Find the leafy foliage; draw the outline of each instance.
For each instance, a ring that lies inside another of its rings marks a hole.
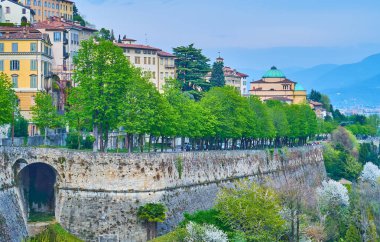
[[[163,204],[157,203],[148,203],[143,206],[140,206],[138,210],[137,215],[139,219],[144,220],[150,222],[164,222],[164,221],[166,218],[166,208]]]
[[[225,84],[225,78],[223,69],[224,65],[224,63],[222,62],[217,62],[219,61],[215,62],[214,63],[212,67],[211,77],[209,81],[210,81],[211,86],[216,87],[223,87]]]
[[[14,90],[12,89],[12,85],[8,77],[8,76],[3,73],[0,73],[0,126],[11,123],[12,121],[12,117],[16,107],[16,96]]]
[[[228,225],[235,230],[243,232],[249,241],[276,241],[283,232],[285,222],[280,215],[281,207],[279,201],[279,199],[274,191],[269,188],[262,187],[254,183],[250,183],[247,181],[242,182],[238,182],[234,188],[223,188],[218,195],[215,208],[220,212],[220,218]]]
[[[182,90],[192,95],[195,99],[199,100],[201,96],[201,91],[205,91],[210,88],[210,84],[205,81],[206,74],[210,71],[210,67],[208,63],[209,59],[202,54],[202,50],[194,47],[194,44],[191,44],[187,46],[180,46],[173,49],[173,54],[177,57],[176,62],[177,72],[177,76],[178,80],[182,83]]]

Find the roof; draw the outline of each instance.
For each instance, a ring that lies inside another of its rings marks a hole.
[[[16,27],[4,26],[0,26],[0,33],[14,33],[23,31],[27,29],[30,33],[40,33],[40,31],[36,30],[38,29],[27,27]]]
[[[301,85],[297,83],[295,86],[295,91],[305,91],[305,90]]]
[[[284,79],[275,83],[296,83],[288,79]],[[270,82],[265,81],[262,79],[259,80],[250,82],[253,83],[269,83],[273,84]]]
[[[48,43],[50,43],[50,42],[48,34],[38,33],[32,33],[24,31],[22,32],[18,32],[14,33],[4,34],[0,36],[0,40],[43,40]]]
[[[310,100],[309,103],[314,106],[323,106],[323,104],[322,103]]]
[[[239,72],[235,73],[240,77],[244,77],[243,78],[249,77],[249,75]]]
[[[158,51],[162,51],[161,49],[145,45],[135,44],[130,44],[118,43],[114,43],[118,46],[122,48],[127,48],[138,49],[142,49]]]
[[[286,78],[286,76],[279,70],[278,70],[274,65],[271,69],[266,72],[263,76],[263,78]]]
[[[137,40],[130,38],[123,38],[122,41],[133,41],[133,42]]]
[[[164,57],[176,57],[176,56],[170,53],[163,51],[158,51],[158,55]]]
[[[80,25],[73,22],[67,21],[58,17],[51,17],[50,19],[40,22],[35,23],[33,26],[34,28],[38,29],[57,30],[64,30],[72,28],[74,28],[82,30],[86,30],[91,32],[95,32],[98,30],[89,27],[83,26]]]

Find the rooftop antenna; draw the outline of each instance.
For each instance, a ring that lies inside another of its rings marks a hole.
[[[219,50],[218,54],[219,58],[221,58],[220,54],[221,52]]]

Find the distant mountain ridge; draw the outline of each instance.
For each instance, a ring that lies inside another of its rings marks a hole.
[[[356,63],[340,65],[328,64],[319,65],[286,75],[291,79],[302,84],[307,90],[315,89],[320,91],[329,95],[335,105],[344,106],[356,104],[358,105],[373,106],[380,106],[380,53],[378,54],[372,55]]]

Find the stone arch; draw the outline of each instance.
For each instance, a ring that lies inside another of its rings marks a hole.
[[[52,166],[46,163],[40,162],[35,162],[28,164],[22,159],[18,159],[15,163],[13,167],[15,173],[15,177],[24,210],[25,216],[26,218],[30,218],[30,216],[37,214],[43,214],[53,216],[55,216],[55,212],[57,192],[56,186],[59,175],[56,169]]]

